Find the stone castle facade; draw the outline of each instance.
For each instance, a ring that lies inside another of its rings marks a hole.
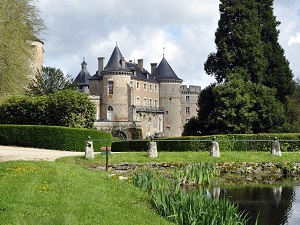
[[[105,67],[104,64],[104,57],[98,57],[98,70],[92,77],[87,69],[87,63],[83,60],[81,71],[74,80],[77,84],[78,90],[88,94],[95,104],[97,109],[95,125],[97,129],[111,132],[113,135],[128,139],[139,139],[153,137],[176,137],[181,136],[184,124],[192,117],[197,115],[197,103],[199,94],[201,90],[200,86],[192,86],[182,85],[183,80],[178,77],[167,61],[164,56],[159,64],[155,63],[151,63],[151,71],[144,70],[143,59],[138,59],[136,63],[131,60],[126,61],[117,45],[113,51]]]

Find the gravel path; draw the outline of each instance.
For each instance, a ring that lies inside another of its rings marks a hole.
[[[0,144],[0,162],[7,161],[23,160],[26,161],[54,161],[58,158],[68,156],[74,156],[83,155],[86,153],[82,152],[61,151],[55,150],[42,149],[32,148],[28,148],[12,146],[1,146]]]

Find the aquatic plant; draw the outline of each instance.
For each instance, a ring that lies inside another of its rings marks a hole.
[[[141,188],[151,194],[151,202],[160,215],[177,224],[184,225],[194,225],[198,224],[209,225],[243,225],[247,223],[246,214],[238,212],[237,206],[226,199],[213,199],[204,194],[205,193],[202,188],[184,189],[182,187],[182,183],[189,184],[209,184],[216,171],[214,166],[206,164],[193,164],[174,171],[173,179],[168,179],[157,172],[147,169],[143,171],[135,171],[132,177],[132,183],[136,186]]]

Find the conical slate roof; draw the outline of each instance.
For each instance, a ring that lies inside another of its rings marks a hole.
[[[75,79],[74,82],[75,83],[81,84],[83,85],[87,85],[89,84],[89,80],[91,77],[90,73],[87,70],[87,64],[84,60],[81,65],[82,65],[82,69]]]
[[[125,68],[122,68],[121,61],[123,57],[121,51],[120,53],[120,49],[116,46],[107,64],[104,69],[104,71],[129,71],[129,70],[126,65]]]
[[[166,80],[164,79],[173,80],[182,81],[181,79],[177,77],[177,76],[165,58],[164,56],[163,58],[157,67],[153,72],[152,75],[156,77],[157,80]]]

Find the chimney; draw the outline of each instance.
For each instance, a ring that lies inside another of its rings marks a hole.
[[[121,68],[124,69],[125,69],[126,65],[124,57],[122,57],[121,60]]]
[[[143,59],[138,59],[138,65],[141,70],[143,70]]]
[[[102,70],[103,72],[104,66],[104,59],[106,58],[102,57],[98,57],[98,75],[99,77]]]
[[[151,67],[151,75],[157,67],[157,63],[150,63]]]

